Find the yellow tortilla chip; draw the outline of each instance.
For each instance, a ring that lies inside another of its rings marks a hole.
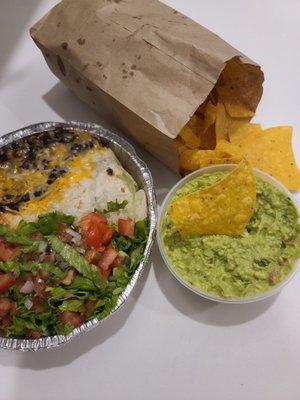
[[[235,157],[230,155],[226,152],[215,150],[185,150],[180,153],[180,168],[187,171],[192,171],[209,165],[218,164],[238,163],[241,161],[241,157]]]
[[[261,95],[261,89],[256,80],[257,72],[256,68],[248,64],[243,63],[237,58],[235,58],[227,62],[225,67],[221,74],[216,86],[217,93],[224,104],[227,111],[231,117],[245,118],[252,117],[254,114],[256,106]]]
[[[227,132],[229,139],[230,137],[230,135],[234,135],[239,129],[248,124],[249,124],[250,120],[250,118],[235,118],[231,117],[227,112]]]
[[[200,146],[200,139],[193,131],[190,127],[186,126],[187,127],[184,127],[180,133],[180,135],[183,141],[188,148],[192,149],[199,148]]]
[[[261,125],[259,124],[254,124],[248,123],[250,124],[243,124],[240,128],[235,131],[233,131],[229,132],[229,139],[232,143],[236,144],[241,140],[247,137],[248,135],[253,134],[261,134],[262,130]]]
[[[201,120],[197,115],[193,115],[189,122],[182,129],[179,134],[180,137],[188,148],[193,149],[199,148],[200,146],[200,138],[198,135],[200,132],[201,126],[203,123],[203,121],[201,125]]]
[[[216,138],[217,141],[221,139],[228,139],[227,130],[227,120],[226,111],[224,105],[221,101],[218,101],[217,108],[216,120],[215,124]]]
[[[179,153],[180,153],[187,149],[187,148],[184,143],[182,139],[181,140],[180,136],[177,136],[173,141]]]
[[[255,207],[256,193],[255,177],[249,163],[244,161],[231,172],[217,183],[211,186],[180,197],[172,203],[169,211],[171,218],[178,229],[182,236],[218,234],[232,236],[241,235],[253,213]]]
[[[210,150],[215,149],[216,145],[215,125],[211,125],[206,131],[202,130],[200,133],[200,141],[201,149],[208,150]]]
[[[240,162],[242,160],[243,156],[243,155],[240,149],[235,145],[231,143],[226,140],[223,139],[219,141],[218,142],[216,146],[216,150],[227,154],[227,156],[236,157],[236,158],[240,158]]]
[[[290,190],[300,190],[300,171],[296,164],[292,148],[292,128],[288,126],[280,126],[267,129],[261,132],[254,131],[249,134],[239,141],[236,145],[252,165],[268,173],[283,183]]]
[[[209,127],[215,123],[216,119],[217,111],[217,107],[210,101],[208,101],[208,102],[205,109],[204,124],[204,131],[206,132]]]
[[[200,116],[200,117],[204,117],[205,111],[207,104],[207,98],[198,108],[195,113],[196,114]]]

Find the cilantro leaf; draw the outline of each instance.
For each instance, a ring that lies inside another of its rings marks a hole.
[[[114,212],[115,212],[121,209],[124,209],[128,203],[128,202],[129,201],[125,200],[119,203],[116,199],[115,203],[114,201],[111,201],[107,202],[107,209],[105,209],[101,212],[105,214],[107,213]]]

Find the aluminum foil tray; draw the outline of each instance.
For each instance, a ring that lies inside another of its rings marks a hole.
[[[0,138],[0,148],[10,143],[18,140],[27,136],[57,128],[62,128],[72,130],[77,130],[88,131],[100,139],[103,144],[112,149],[124,168],[131,174],[140,188],[144,189],[147,197],[149,225],[150,229],[147,244],[144,253],[144,258],[138,267],[124,291],[120,295],[116,307],[106,318],[99,320],[96,318],[76,328],[69,335],[58,335],[45,337],[38,339],[19,339],[0,337],[0,348],[25,351],[35,351],[45,349],[55,348],[65,344],[77,336],[84,333],[101,324],[104,320],[108,318],[123,305],[136,284],[144,269],[148,261],[155,237],[157,218],[157,209],[152,177],[147,165],[138,157],[135,150],[131,144],[108,129],[93,123],[71,122],[45,122],[36,124],[8,133]]]

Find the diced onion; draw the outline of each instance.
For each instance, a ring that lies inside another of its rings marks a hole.
[[[32,308],[33,304],[33,303],[30,299],[26,298],[24,302],[24,305],[28,310]]]
[[[32,292],[34,288],[34,283],[31,281],[26,281],[24,285],[20,288],[20,292],[24,294],[28,294]]]
[[[41,242],[38,247],[38,251],[41,253],[45,252],[45,251],[47,247],[47,243],[45,242]]]
[[[72,236],[74,242],[78,242],[82,239],[80,234],[77,232],[69,228],[68,228],[64,231],[71,236]]]

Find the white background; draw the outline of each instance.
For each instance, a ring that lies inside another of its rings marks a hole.
[[[182,287],[171,277],[155,248],[148,271],[122,310],[98,328],[78,338],[63,348],[46,352],[24,354],[0,350],[0,400],[71,399],[149,399],[262,400],[300,400],[300,273],[278,296],[263,302],[241,306],[216,304],[199,298]],[[295,132],[294,146],[300,161],[300,52],[300,0],[225,0],[166,0],[167,3],[211,29],[259,63],[265,72],[264,94],[255,119],[266,127],[278,124],[292,124]],[[49,71],[40,53],[29,37],[28,28],[54,4],[56,0],[0,0],[0,129],[2,134],[32,123],[50,120],[77,120],[101,122],[100,118],[64,88]],[[140,152],[152,171],[159,202],[178,179],[148,153]]]

